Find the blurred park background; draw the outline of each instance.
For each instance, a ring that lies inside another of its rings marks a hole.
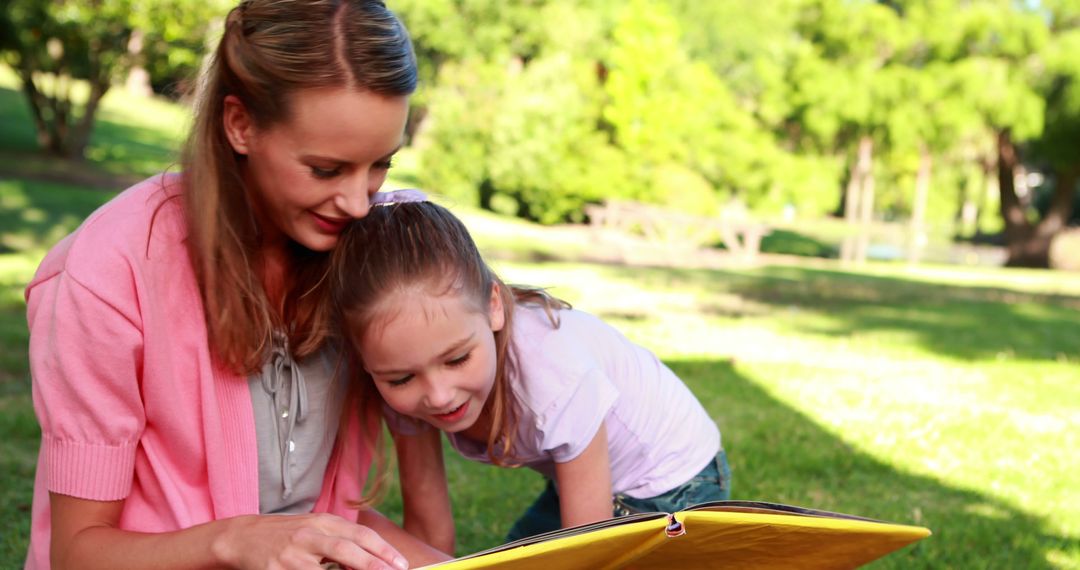
[[[1080,568],[1080,245],[1080,0],[387,0],[413,34],[422,79],[391,185],[430,189],[465,219],[486,253],[508,280],[539,285],[608,320],[659,355],[687,381],[721,427],[735,476],[734,498],[784,502],[931,527],[935,536],[875,563],[877,568]],[[125,185],[175,165],[189,119],[188,96],[207,47],[216,41],[229,0],[0,0],[0,568],[22,566],[39,435],[31,404],[23,288],[47,249]],[[450,467],[461,554],[496,545],[511,522],[542,486],[532,473],[452,462]],[[398,517],[401,502],[392,492],[382,509]]]

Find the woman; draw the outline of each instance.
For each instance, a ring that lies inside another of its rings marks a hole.
[[[316,568],[328,561],[355,568],[406,568],[405,552],[414,563],[446,559],[373,512],[354,509],[370,462],[363,430],[335,366],[338,359],[329,335],[325,274],[330,252],[348,221],[365,215],[400,144],[417,72],[409,38],[402,24],[377,0],[247,0],[228,13],[224,34],[200,85],[192,130],[182,157],[182,173],[154,177],[124,192],[92,215],[47,255],[26,291],[34,404],[42,431],[27,568]]]

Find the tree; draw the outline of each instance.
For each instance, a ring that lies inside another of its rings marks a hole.
[[[157,60],[174,55],[190,64],[189,71],[195,71],[193,61],[200,56],[209,21],[225,12],[223,1],[195,2],[184,0],[166,0],[158,3],[144,0],[3,0],[0,28],[6,32],[0,49],[18,75],[35,124],[39,146],[50,154],[70,158],[81,158],[88,142],[100,102],[115,81],[124,76],[137,53],[129,49],[129,42],[136,29],[142,29],[149,46],[147,53]],[[161,41],[178,42],[169,53],[161,48]]]
[[[1041,77],[1039,56],[1046,48],[1049,34],[1043,15],[1000,0],[988,0],[961,6],[962,18],[957,20],[955,28],[955,51],[961,59],[957,64],[968,81],[971,106],[981,114],[994,140],[1001,213],[1008,256],[1006,266],[1047,267],[1050,239],[1058,230],[1052,220],[1034,224],[1029,218],[1029,204],[1017,190],[1016,181],[1024,179],[1023,143],[1040,139],[1045,129],[1046,99],[1037,89]]]
[[[40,147],[53,154],[66,157],[80,157],[87,143],[100,100],[110,88],[112,80],[127,64],[127,42],[132,31],[129,21],[133,6],[131,0],[98,0],[87,2],[68,0],[45,2],[34,0],[8,0],[5,10],[6,27],[14,31],[5,46],[9,61],[21,79],[23,92],[30,107]],[[89,89],[84,94],[76,88],[76,79],[85,79]]]
[[[1045,98],[1044,129],[1042,136],[1031,144],[1032,155],[1046,164],[1053,175],[1054,183],[1048,206],[1037,223],[1032,223],[1026,219],[1011,230],[1020,236],[1009,243],[1009,260],[1012,265],[1047,267],[1050,262],[1049,254],[1053,239],[1065,226],[1070,217],[1079,192],[1077,182],[1080,176],[1080,62],[1076,55],[1080,50],[1080,2],[1059,1],[1047,4],[1050,14],[1052,37],[1042,55],[1045,71],[1040,90]]]
[[[846,222],[858,230],[844,241],[841,251],[843,259],[865,261],[869,244],[869,228],[876,206],[876,156],[889,139],[890,117],[895,110],[888,104],[897,89],[897,81],[903,76],[894,66],[894,57],[906,44],[905,30],[894,8],[876,3],[853,4],[839,0],[809,0],[802,7],[796,26],[804,43],[788,72],[789,82],[793,85],[789,121],[792,140],[802,149],[823,154],[839,155],[848,161],[848,174],[840,201]]]
[[[213,48],[215,38],[220,35],[224,18],[230,8],[236,4],[236,0],[149,0],[140,2],[132,15],[131,23],[135,31],[142,34],[142,50],[132,63],[144,67],[150,84],[154,92],[175,98],[188,94],[191,90],[205,54]]]

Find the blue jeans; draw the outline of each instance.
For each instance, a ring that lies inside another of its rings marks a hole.
[[[613,497],[613,516],[617,517],[640,512],[660,512],[671,513],[699,503],[730,499],[731,473],[725,453],[722,449],[713,461],[687,482],[663,494],[650,498],[640,499],[618,494]],[[548,479],[545,488],[536,500],[514,524],[507,535],[508,542],[560,529],[561,519],[558,490],[553,481]]]

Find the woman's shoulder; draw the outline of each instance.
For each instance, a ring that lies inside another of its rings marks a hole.
[[[183,222],[182,175],[175,173],[161,173],[146,179],[128,188],[92,213],[72,235],[76,240],[112,243],[123,245],[139,242],[147,243],[151,224],[156,229],[160,223],[164,229],[175,229],[175,222]]]
[[[78,228],[59,242],[46,254],[28,288],[65,271],[103,275],[118,264],[130,265],[149,255],[151,242],[181,247],[186,233],[181,196],[182,176],[175,173],[162,173],[151,177],[123,191],[89,215]]]

